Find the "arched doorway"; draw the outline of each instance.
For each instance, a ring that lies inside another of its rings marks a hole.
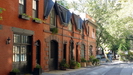
[[[79,62],[78,59],[79,61],[78,56],[79,58],[78,49],[78,45],[76,45],[76,61]]]
[[[70,60],[73,60],[74,58],[73,51],[74,47],[74,43],[72,39],[70,41],[70,52],[69,57],[70,55]]]
[[[58,42],[54,40],[51,40],[50,43],[49,57],[49,70],[57,70],[58,68]]]
[[[85,58],[85,45],[83,44],[81,44],[81,49],[80,53],[81,51],[81,56],[79,57],[84,58]]]
[[[89,53],[91,57],[93,55],[92,48],[93,50],[93,46],[91,44],[89,47]]]

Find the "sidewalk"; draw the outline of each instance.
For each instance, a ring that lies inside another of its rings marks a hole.
[[[88,66],[86,67],[82,67],[78,69],[74,69],[60,70],[55,70],[47,72],[42,73],[42,75],[60,75],[69,74],[71,72],[81,71],[87,69],[87,68],[98,67],[96,66]],[[122,62],[118,60],[114,60],[111,62],[100,62],[101,65],[107,64],[111,64],[120,63]]]
[[[61,70],[55,70],[47,72],[42,73],[42,75],[61,75],[72,72],[84,70],[88,68],[94,67],[96,66],[88,66],[86,67],[82,67],[77,69],[73,69]]]

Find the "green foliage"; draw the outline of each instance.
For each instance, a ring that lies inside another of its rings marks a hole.
[[[77,64],[75,60],[70,60],[70,66],[72,66],[76,67]]]
[[[21,14],[21,15],[31,18],[31,16],[30,16],[25,13]]]
[[[86,59],[85,58],[81,58],[81,62],[86,62]]]
[[[56,1],[57,3],[63,6],[68,9],[69,7],[67,1],[65,0],[62,1],[62,0],[58,1]]]
[[[90,62],[94,62],[92,61],[96,58],[94,56],[90,56],[89,59]]]
[[[125,53],[121,51],[119,54],[120,56],[120,60],[125,61],[133,61],[133,52],[128,51],[128,54],[125,54]]]
[[[60,63],[60,67],[67,68],[70,66],[67,64],[65,59],[63,59]]]
[[[76,67],[79,68],[81,67],[81,64],[78,62],[76,62]]]
[[[94,59],[93,60],[92,64],[96,64],[96,66],[99,61],[100,60],[96,58]]]
[[[40,68],[42,67],[38,64],[37,63],[35,68]]]
[[[1,12],[6,11],[6,9],[0,7],[0,13],[3,13]]]
[[[0,7],[0,14],[4,12],[2,11],[6,11],[6,9]],[[2,20],[2,16],[0,16],[0,20]]]
[[[33,18],[33,20],[37,20],[41,21],[41,19],[37,18]]]
[[[18,73],[20,73],[20,70],[15,68],[14,69],[13,68],[11,72]]]
[[[53,34],[57,34],[58,32],[58,28],[50,28],[50,29],[52,33]]]

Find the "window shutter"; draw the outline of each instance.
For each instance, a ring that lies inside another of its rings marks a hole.
[[[54,5],[54,2],[51,0],[45,0],[44,3],[45,1],[44,5],[45,3],[44,8],[44,18],[47,18],[50,13],[50,12]]]

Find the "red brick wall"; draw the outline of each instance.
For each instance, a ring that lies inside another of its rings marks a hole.
[[[57,41],[59,44],[58,50],[59,56],[58,60],[61,61],[63,57],[63,48],[62,46],[64,41],[66,41],[67,42],[66,53],[67,56],[66,57],[67,63],[69,63],[70,44],[70,40],[73,39],[74,43],[74,57],[75,59],[78,58],[78,61],[80,61],[80,46],[81,44],[85,44],[85,51],[86,59],[87,61],[89,57],[88,56],[89,54],[88,50],[90,45],[93,45],[93,52],[95,56],[96,54],[96,39],[92,38],[92,33],[91,33],[93,30],[94,29],[96,33],[96,27],[91,24],[92,23],[88,24],[89,28],[89,36],[86,35],[86,32],[84,32],[85,34],[85,39],[81,39],[81,36],[80,31],[77,31],[76,28],[75,24],[73,24],[73,31],[69,31],[67,25],[66,27],[62,27],[64,26],[60,24],[60,20],[58,15],[57,17],[58,33],[59,34],[52,35],[50,31],[50,27],[49,23],[50,21],[50,17],[46,18],[48,19],[43,19],[44,7],[43,0],[39,0],[39,10],[38,8],[39,13],[38,17],[43,20],[45,21],[45,23],[39,24],[36,23],[31,20],[33,19],[28,20],[24,20],[19,18],[19,10],[18,12],[19,6],[18,0],[0,0],[0,7],[7,9],[1,14],[3,18],[3,20],[0,20],[0,25],[3,25],[3,29],[1,30],[0,31],[0,62],[0,75],[6,75],[11,71],[12,67],[12,58],[13,40],[13,32],[11,31],[11,27],[15,27],[23,29],[31,30],[34,31],[32,47],[32,56],[33,54],[32,61],[32,70],[35,66],[36,62],[36,49],[35,42],[36,40],[40,40],[41,44],[41,65],[44,71],[49,71],[48,64],[49,51],[49,47],[48,43],[53,39]],[[26,14],[29,14],[27,15],[32,16],[32,0],[25,0],[27,1],[26,10]],[[12,41],[11,44],[6,45],[6,40],[9,36],[10,37]],[[77,58],[76,55],[76,47],[77,43],[79,43],[78,46],[78,56]],[[62,32],[63,32],[63,36],[62,37]],[[63,31],[62,30],[63,28]]]

